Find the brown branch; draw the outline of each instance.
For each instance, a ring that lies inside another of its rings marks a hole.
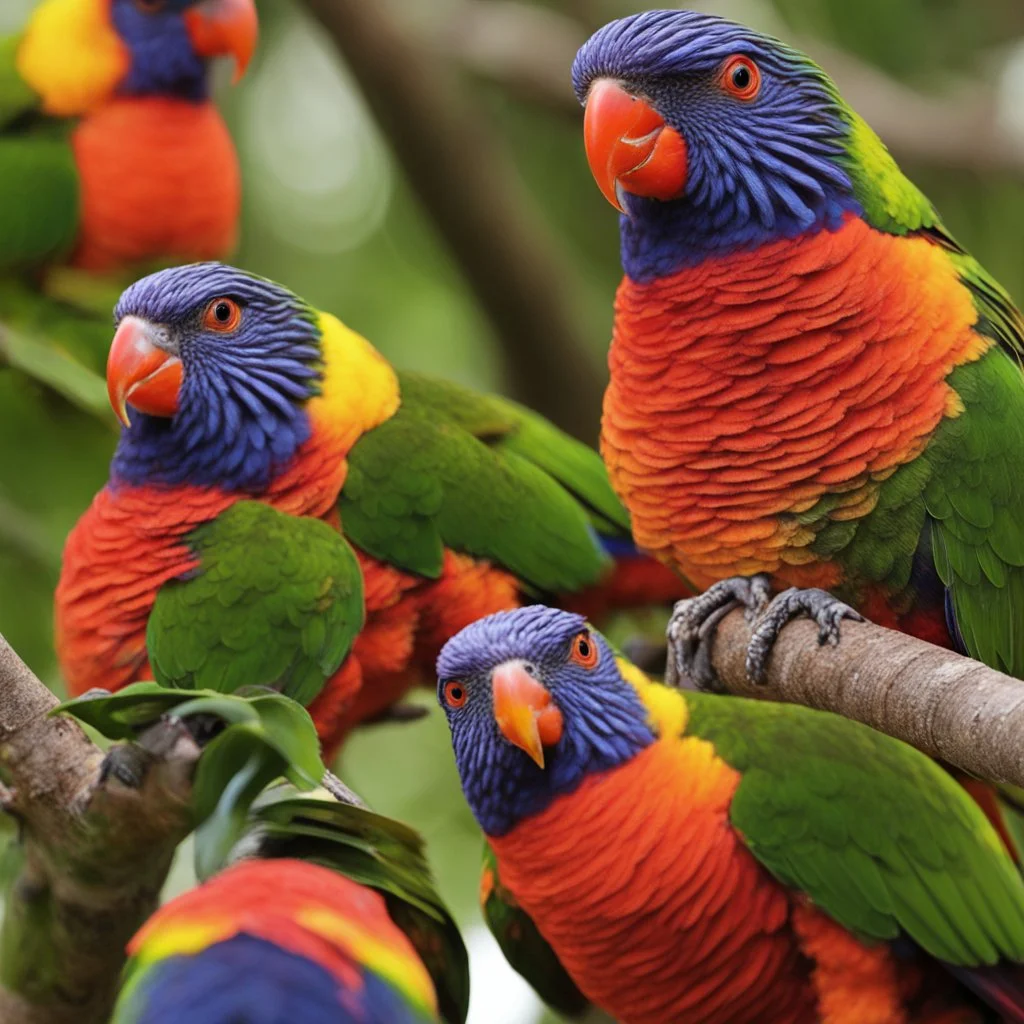
[[[736,695],[795,703],[834,712],[871,726],[983,779],[1024,786],[1024,683],[976,662],[909,636],[868,623],[844,621],[839,646],[818,646],[816,625],[807,620],[796,620],[785,627],[770,656],[766,685],[753,684],[746,675],[745,660],[750,631],[741,611],[734,611],[719,624],[712,651],[712,663],[726,689]]]
[[[859,59],[816,40],[800,38],[782,27],[769,26],[770,30],[805,50],[832,75],[846,98],[888,144],[898,158],[972,171],[996,171],[1024,175],[1024,140],[999,121],[995,91],[983,83],[962,81],[924,93],[905,85]],[[515,0],[467,0],[455,6],[435,42],[436,49],[480,77],[501,84],[518,94],[579,120],[582,114],[569,82],[569,69],[576,51],[590,34],[577,19]],[[629,5],[623,4],[619,13],[628,13]]]
[[[443,59],[412,39],[389,15],[386,4],[364,0],[306,0],[306,6],[321,23],[358,81],[412,187],[436,225],[499,339],[515,395],[580,438],[593,442],[599,421],[602,383],[594,348],[587,344],[569,297],[578,294],[570,267],[558,254],[556,243],[481,113],[472,107]]]
[[[7,895],[0,938],[0,1019],[6,1024],[97,1024],[109,1018],[127,940],[155,907],[175,849],[190,829],[189,804],[192,771],[200,751],[185,731],[161,724],[148,732],[132,750],[146,772],[138,789],[101,775],[103,753],[71,719],[48,716],[58,701],[29,670],[0,635],[0,774],[4,779],[0,802],[20,822],[22,865]]]

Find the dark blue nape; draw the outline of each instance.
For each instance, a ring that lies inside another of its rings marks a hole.
[[[319,391],[321,339],[314,312],[284,287],[216,262],[172,268],[143,278],[124,291],[115,311],[115,321],[130,315],[167,327],[182,360],[184,375],[176,414],[170,419],[148,416],[128,408],[132,425],[123,432],[111,466],[114,483],[211,486],[242,493],[261,493],[311,434],[305,402]],[[216,334],[203,326],[203,315],[208,303],[223,296],[235,300],[242,310],[241,326],[234,334]]]
[[[569,660],[571,640],[587,627],[584,617],[539,605],[489,616],[464,629],[445,645],[438,660],[439,698],[451,728],[455,756],[467,802],[485,833],[496,836],[504,835],[523,819],[544,811],[558,796],[574,792],[589,774],[618,767],[654,741],[645,708],[633,688],[620,677],[612,652],[599,634],[592,634],[600,652],[597,666],[589,670]],[[516,658],[530,664],[538,681],[548,689],[563,716],[563,735],[557,744],[546,750],[543,770],[501,735],[494,718],[491,672],[497,664]],[[443,696],[445,682],[458,678],[467,692],[467,701],[459,710],[448,707]]]
[[[338,981],[322,966],[262,939],[242,934],[212,946],[193,956],[176,956],[154,966],[135,997],[138,1024],[350,1024],[415,1024],[425,1019],[414,1013],[394,989],[373,974],[364,974],[364,984],[359,991],[342,991]]]
[[[208,96],[206,61],[195,52],[183,18],[183,11],[193,4],[193,0],[171,0],[159,11],[144,11],[132,0],[113,0],[111,15],[116,30],[129,49],[131,56],[131,65],[118,90],[120,94],[136,96],[157,95],[171,96],[195,102],[204,101]]]
[[[667,203],[627,195],[628,215],[621,218],[622,259],[627,275],[641,283],[663,277],[712,257],[755,248],[772,241],[838,228],[847,213],[861,214],[846,167],[850,119],[828,77],[805,57],[776,40],[717,17],[681,10],[649,11],[610,23],[595,33],[579,51],[572,70],[577,95],[583,103],[595,79],[611,77],[654,107],[687,144],[687,182],[683,198]],[[752,59],[760,70],[761,86],[757,98],[747,103],[727,94],[719,82],[724,64],[737,53]]]

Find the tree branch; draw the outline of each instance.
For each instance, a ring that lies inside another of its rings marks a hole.
[[[844,621],[839,646],[818,646],[816,625],[808,620],[796,620],[785,627],[770,656],[766,685],[753,684],[746,675],[745,660],[751,630],[738,609],[720,622],[712,649],[712,663],[725,688],[735,695],[800,704],[832,712],[860,721],[985,780],[1024,785],[1024,683],[977,662],[904,634],[867,623]]]
[[[0,937],[0,1019],[6,1024],[99,1024],[108,1020],[128,939],[154,909],[176,847],[191,829],[189,806],[192,772],[200,751],[184,729],[165,722],[144,734],[136,750],[146,769],[138,789],[101,774],[104,755],[73,720],[48,715],[58,701],[29,670],[0,635],[0,774],[4,778],[0,802],[20,822],[22,866],[7,895]]]
[[[833,76],[845,97],[890,146],[897,158],[971,171],[1001,171],[1024,176],[1024,139],[1000,118],[995,90],[983,83],[966,81],[925,94],[901,83],[855,57],[816,40],[801,38],[781,27],[773,30],[806,51]],[[500,84],[523,96],[580,121],[581,111],[570,85],[569,70],[576,51],[590,33],[576,18],[514,0],[466,0],[455,6],[434,42],[437,50],[480,77]]]
[[[592,442],[597,432],[603,387],[593,347],[587,344],[568,296],[574,295],[572,267],[559,257],[556,245],[514,169],[480,113],[467,102],[445,61],[409,37],[388,15],[386,4],[361,0],[306,0],[306,5],[327,32],[361,86],[408,179],[445,241],[499,339],[514,394],[575,435]]]

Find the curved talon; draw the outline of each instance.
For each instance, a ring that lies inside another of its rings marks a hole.
[[[668,652],[665,680],[669,686],[683,687],[687,678],[702,690],[721,692],[722,688],[711,662],[711,650],[716,630],[720,621],[737,607],[743,607],[748,622],[762,614],[768,605],[771,591],[770,578],[764,574],[751,577],[733,577],[714,584],[698,597],[676,602],[667,630]]]
[[[764,684],[767,673],[767,665],[773,648],[783,628],[795,618],[805,615],[818,624],[818,644],[837,645],[840,639],[842,620],[865,621],[857,611],[824,590],[790,588],[775,597],[756,621],[748,647],[746,662],[746,674],[755,683]]]

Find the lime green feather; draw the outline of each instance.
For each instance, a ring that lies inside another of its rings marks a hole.
[[[904,932],[933,956],[966,967],[1024,958],[1024,883],[991,825],[963,789],[942,768],[910,746],[847,719],[798,706],[685,693],[690,712],[686,733],[712,742],[719,756],[742,775],[730,808],[730,820],[754,856],[782,883],[801,891],[838,922],[865,940],[891,940]]]
[[[16,56],[23,37],[20,33],[0,38],[0,130],[19,118],[25,118],[39,109],[40,98],[26,82],[19,72],[16,65]]]
[[[402,404],[394,416],[362,437],[349,454],[349,473],[339,501],[344,531],[353,543],[375,557],[431,579],[440,575],[445,547],[491,561],[515,574],[528,587],[544,592],[574,590],[596,581],[609,565],[592,529],[594,523],[623,529],[628,520],[611,491],[598,455],[513,403],[413,374],[401,374]]]
[[[186,538],[200,565],[192,576],[162,586],[147,625],[147,649],[156,680],[168,686],[231,692],[248,685],[271,686],[305,705],[316,697],[326,680],[339,668],[365,621],[361,571],[352,549],[334,529],[319,520],[289,516],[259,502],[238,502]]]

